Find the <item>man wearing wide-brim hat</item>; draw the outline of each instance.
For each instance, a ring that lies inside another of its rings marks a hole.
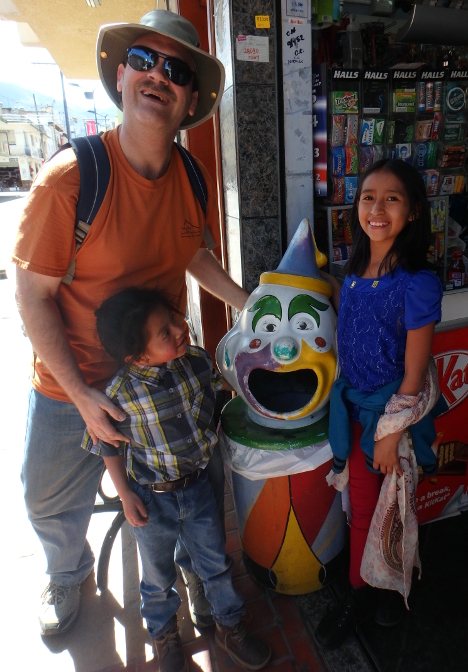
[[[218,216],[214,188],[205,167],[196,163],[207,185],[206,219],[173,139],[178,130],[194,127],[212,116],[219,105],[224,83],[223,64],[200,49],[195,27],[178,15],[159,9],[145,15],[139,24],[116,24],[103,26],[98,35],[97,56],[99,75],[111,99],[124,111],[121,127],[103,134],[102,140],[110,161],[110,178],[105,197],[80,249],[75,244],[76,205],[80,191],[80,173],[73,149],[65,149],[46,165],[35,180],[22,218],[13,257],[17,270],[17,292],[19,307],[35,352],[22,477],[28,514],[44,548],[50,582],[44,592],[40,621],[43,636],[60,633],[71,627],[79,614],[81,584],[93,570],[94,557],[85,538],[102,469],[102,461],[80,448],[86,425],[95,444],[100,440],[116,446],[127,439],[111,423],[124,417],[102,392],[108,380],[116,373],[117,363],[106,354],[96,337],[94,312],[107,297],[128,286],[155,287],[167,294],[183,315],[186,310],[185,274],[187,270],[212,294],[241,310],[248,295],[229,278],[207,248],[219,245]],[[74,261],[75,269],[71,285],[62,282]]]

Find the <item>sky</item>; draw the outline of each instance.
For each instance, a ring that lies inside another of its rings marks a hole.
[[[0,83],[5,82],[12,83],[51,97],[58,101],[63,101],[59,66],[49,65],[36,65],[32,63],[54,63],[52,56],[45,48],[31,47],[23,47],[19,39],[16,22],[0,20],[0,42],[3,56],[0,67]],[[80,107],[85,110],[92,109],[93,105],[92,100],[87,100],[83,94],[83,89],[71,86],[70,82],[77,83],[88,91],[95,90],[96,110],[108,108],[113,105],[99,80],[65,80],[66,98],[69,105]],[[17,101],[7,101],[13,105]]]

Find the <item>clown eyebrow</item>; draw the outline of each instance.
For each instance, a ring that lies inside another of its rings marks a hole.
[[[322,311],[326,311],[330,306],[321,302],[308,295],[300,294],[293,298],[289,306],[288,315],[288,320],[291,320],[293,316],[299,313],[306,313],[312,316],[315,320],[319,328],[320,324],[320,316],[317,310]]]
[[[282,308],[279,299],[271,295],[267,295],[261,298],[247,311],[249,312],[258,311],[253,319],[252,328],[254,332],[259,321],[264,315],[272,315],[281,320],[282,316]]]

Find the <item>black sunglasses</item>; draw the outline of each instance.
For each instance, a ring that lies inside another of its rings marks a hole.
[[[186,86],[195,78],[195,74],[190,68],[188,64],[177,58],[160,53],[152,49],[141,46],[134,46],[127,49],[127,56],[126,61],[135,71],[146,71],[156,66],[161,58],[164,60],[163,65],[165,74],[170,81],[179,86]]]

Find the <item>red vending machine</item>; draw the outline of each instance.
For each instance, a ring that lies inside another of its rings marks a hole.
[[[438,453],[438,475],[430,477],[421,473],[417,491],[417,503],[418,519],[421,524],[460,514],[463,510],[468,510],[468,333],[468,327],[435,333],[433,345],[433,354],[437,367],[441,392],[447,401],[449,408],[447,412],[435,420],[437,436],[433,449]],[[463,292],[457,296],[458,300],[468,301],[468,294]]]

